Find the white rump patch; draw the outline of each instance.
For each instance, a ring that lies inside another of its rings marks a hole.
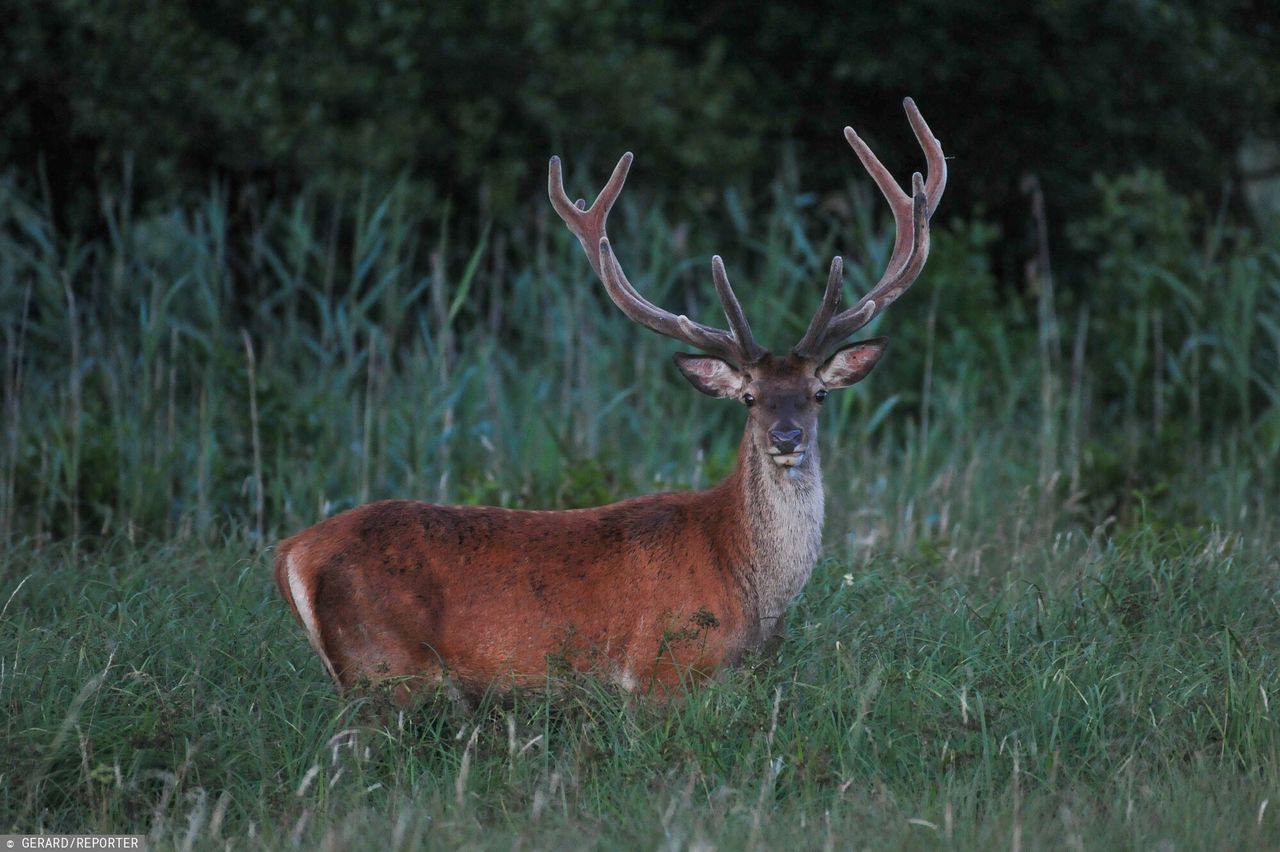
[[[337,682],[336,672],[323,647],[317,619],[310,591],[307,587],[297,564],[297,554],[291,551],[286,560],[286,573],[291,596],[308,637],[310,643],[320,657],[326,669]]]

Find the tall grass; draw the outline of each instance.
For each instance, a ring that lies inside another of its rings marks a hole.
[[[1280,431],[1280,244],[1197,218],[1158,178],[1142,174],[1099,186],[1099,214],[1073,231],[1098,270],[1087,289],[1063,287],[1042,244],[1022,292],[1000,294],[986,258],[999,234],[979,220],[940,228],[925,277],[870,330],[893,338],[887,361],[857,389],[832,397],[822,422],[828,496],[826,554],[793,614],[782,650],[661,709],[579,680],[468,711],[441,700],[406,718],[338,698],[270,586],[267,549],[277,537],[354,504],[388,496],[546,508],[590,505],[656,489],[706,486],[731,468],[742,414],[685,388],[667,362],[671,344],[630,324],[608,303],[576,245],[542,203],[514,227],[467,229],[445,211],[419,211],[402,187],[333,208],[308,194],[260,209],[219,193],[164,214],[138,215],[125,197],[104,199],[96,237],[59,236],[41,207],[0,182],[0,324],[4,337],[0,500],[0,823],[11,830],[145,832],[158,847],[473,846],[809,846],[1111,847],[1280,845],[1274,703],[1280,686],[1275,509]],[[654,302],[715,322],[706,258],[722,253],[759,338],[780,350],[798,339],[818,299],[830,254],[845,254],[850,290],[866,290],[886,261],[892,240],[863,186],[819,199],[785,178],[764,197],[724,193],[725,227],[713,234],[664,216],[657,201],[627,200],[612,225],[631,278]]]
[[[572,241],[545,210],[498,236],[485,229],[471,246],[453,246],[448,218],[431,226],[399,187],[325,215],[308,195],[250,216],[251,230],[233,234],[231,204],[217,191],[197,206],[139,218],[124,199],[103,199],[103,236],[88,241],[57,236],[42,211],[0,183],[0,318],[5,338],[2,541],[115,533],[160,537],[240,528],[277,534],[357,502],[399,493],[446,501],[558,506],[596,502],[621,492],[704,484],[728,467],[739,417],[730,405],[710,405],[673,380],[666,342],[635,327],[608,304]],[[1100,267],[1091,302],[1073,306],[1053,291],[1047,262],[1033,270],[1029,298],[998,305],[984,253],[998,235],[979,222],[959,222],[939,234],[925,280],[873,328],[895,340],[888,362],[859,390],[841,397],[825,427],[839,449],[826,455],[843,478],[868,469],[870,457],[920,473],[938,469],[949,449],[990,441],[992,451],[1037,458],[1038,489],[1057,500],[1092,501],[1086,519],[1094,523],[1181,476],[1204,485],[1177,507],[1188,519],[1232,520],[1267,499],[1280,446],[1280,342],[1278,253],[1214,226],[1202,245],[1185,210],[1171,213],[1184,230],[1168,234],[1123,218],[1149,197],[1107,205],[1090,231]],[[862,191],[819,200],[782,185],[754,222],[733,192],[724,199],[732,234],[720,246],[761,337],[780,350],[795,342],[816,302],[826,261],[836,251],[850,256],[850,290],[865,289],[881,269],[891,243]],[[614,223],[625,261],[651,299],[714,322],[705,260],[711,251],[687,223],[667,223],[655,209],[633,204]]]

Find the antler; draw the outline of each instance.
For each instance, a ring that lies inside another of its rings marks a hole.
[[[749,325],[729,282],[720,256],[712,257],[712,269],[716,290],[732,331],[725,331],[694,322],[684,315],[675,315],[655,306],[640,295],[626,277],[612,249],[605,229],[609,213],[620,193],[634,156],[628,151],[620,159],[606,185],[589,209],[582,198],[573,204],[564,190],[560,158],[552,156],[549,167],[548,191],[553,207],[581,244],[593,269],[604,284],[609,297],[630,319],[652,330],[705,351],[740,367],[754,362],[765,354],[765,350],[754,342]]]
[[[912,99],[905,98],[904,106],[917,139],[925,153],[928,172],[927,182],[918,172],[912,175],[912,196],[903,192],[892,176],[870,149],[849,126],[844,129],[844,136],[891,206],[896,228],[894,249],[884,274],[874,287],[852,307],[836,315],[843,285],[842,258],[833,258],[824,297],[804,336],[794,349],[795,354],[822,360],[843,340],[867,324],[910,287],[923,268],[929,252],[929,221],[945,189],[947,169],[940,142],[933,135]]]

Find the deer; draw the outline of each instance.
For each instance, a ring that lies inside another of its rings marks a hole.
[[[930,250],[929,223],[945,188],[948,169],[940,146],[912,99],[906,98],[906,115],[926,158],[927,179],[914,172],[909,196],[850,126],[843,134],[892,210],[896,230],[892,251],[881,279],[856,303],[840,312],[844,261],[833,257],[821,301],[799,342],[784,354],[773,354],[756,342],[718,254],[711,259],[712,279],[729,328],[708,326],[651,304],[630,282],[605,231],[634,157],[625,152],[592,206],[566,195],[559,157],[549,162],[548,189],[552,206],[580,244],[612,303],[635,323],[700,351],[673,355],[678,370],[698,392],[742,404],[747,418],[732,474],[710,489],[649,494],[595,508],[543,511],[388,500],[349,509],[279,542],[273,565],[278,589],[340,693],[359,684],[387,685],[400,706],[433,688],[470,701],[488,693],[541,688],[559,671],[601,676],[627,694],[674,696],[780,641],[786,610],[808,582],[821,551],[825,501],[818,442],[819,413],[828,394],[863,380],[886,352],[887,337],[844,343],[900,297],[919,276]]]

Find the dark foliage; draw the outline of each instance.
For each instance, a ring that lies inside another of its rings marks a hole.
[[[914,147],[904,144],[899,99],[915,95],[954,158],[955,181],[942,215],[980,211],[1002,226],[1000,277],[1015,281],[1029,249],[1022,181],[1034,173],[1046,189],[1051,227],[1079,216],[1091,199],[1093,174],[1117,175],[1141,165],[1165,174],[1178,190],[1216,203],[1246,133],[1276,133],[1280,42],[1274,7],[1248,0],[962,4],[915,0],[894,4],[657,4],[638,9],[619,3],[566,0],[535,4],[313,3],[309,4],[133,2],[115,4],[46,0],[7,4],[0,16],[0,49],[8,67],[0,82],[0,160],[13,164],[33,189],[43,180],[63,228],[89,221],[103,184],[117,182],[127,160],[133,162],[133,190],[144,203],[205,191],[211,176],[261,194],[319,185],[336,198],[349,197],[367,178],[382,184],[407,175],[427,205],[446,197],[479,219],[509,219],[542,180],[545,157],[555,150],[599,172],[624,148],[639,151],[645,184],[682,196],[683,206],[704,207],[725,183],[772,172],[783,143],[791,143],[807,185],[829,187],[856,168],[839,138],[839,127],[855,122],[899,174],[916,165]]]

